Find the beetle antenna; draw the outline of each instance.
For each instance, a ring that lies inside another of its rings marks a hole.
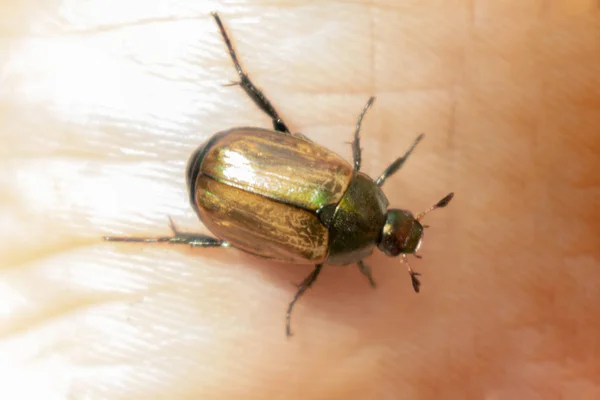
[[[401,263],[406,264],[407,268],[408,271],[411,278],[411,282],[414,290],[417,293],[419,293],[421,284],[419,279],[418,278],[421,274],[413,271],[408,261],[406,254],[402,254],[401,259]]]
[[[432,211],[438,208],[442,208],[447,206],[454,196],[454,192],[451,192],[438,202],[437,203],[426,210],[422,212],[417,215],[416,220],[419,221],[427,214]]]

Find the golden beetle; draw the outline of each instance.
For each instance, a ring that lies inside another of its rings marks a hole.
[[[453,197],[452,192],[427,210],[415,216],[409,211],[398,209],[386,209],[389,203],[381,188],[387,178],[399,170],[424,135],[419,135],[408,151],[396,160],[375,180],[360,171],[361,155],[359,134],[362,120],[375,98],[370,98],[359,117],[352,144],[353,166],[335,153],[311,141],[302,134],[292,134],[271,103],[252,82],[241,66],[218,13],[212,13],[240,78],[238,84],[273,122],[273,130],[251,127],[238,127],[217,133],[192,153],[187,166],[187,185],[191,204],[200,219],[217,238],[204,235],[178,232],[171,221],[172,236],[148,238],[140,237],[104,237],[108,241],[184,244],[194,247],[234,247],[257,256],[299,264],[311,263],[317,265],[300,285],[286,312],[286,335],[291,336],[290,317],[294,304],[316,280],[324,264],[339,265],[357,264],[360,272],[375,286],[370,269],[363,261],[376,247],[389,256],[401,256],[401,261],[407,265],[414,290],[419,293],[420,281],[408,263],[407,254],[417,255],[423,235],[422,217],[433,209],[445,207]]]

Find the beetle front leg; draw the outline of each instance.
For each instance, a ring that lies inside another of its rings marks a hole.
[[[376,184],[381,187],[384,184],[385,180],[395,173],[401,168],[416,146],[423,138],[425,134],[420,134],[415,140],[407,152],[402,156],[396,159],[393,163],[388,166],[376,181]]]
[[[357,172],[360,170],[361,162],[360,133],[362,121],[367,111],[373,103],[376,97],[372,96],[369,99],[360,115],[357,123],[353,141],[352,144],[353,157],[354,171]]]
[[[103,238],[105,241],[124,242],[160,243],[179,244],[185,244],[194,247],[229,247],[229,243],[206,235],[190,233],[183,233],[178,231],[171,218],[169,218],[169,225],[173,233],[173,236],[155,237],[129,237],[107,236]]]
[[[272,119],[274,130],[285,133],[290,133],[288,128],[277,112],[274,107],[259,88],[255,86],[241,66],[235,51],[222,22],[219,16],[215,11],[212,14],[219,28],[240,80],[234,84],[239,84],[246,93],[258,107]]]
[[[303,294],[316,280],[322,268],[323,264],[317,264],[314,269],[303,281],[299,286],[298,284],[298,290],[293,299],[290,303],[286,315],[286,336],[292,336],[290,324],[291,320],[291,313],[294,305],[297,301]]]
[[[368,278],[370,285],[374,288],[376,287],[376,283],[374,281],[372,276],[370,267],[361,260],[357,263],[360,272]]]

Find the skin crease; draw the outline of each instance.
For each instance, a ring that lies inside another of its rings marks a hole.
[[[482,1],[266,2],[10,1],[0,3],[0,377],[0,398],[23,399],[326,399],[600,399],[600,210],[600,11],[597,1]],[[205,232],[187,202],[183,171],[189,154],[214,132],[234,126],[271,126],[238,87],[222,87],[236,76],[210,13],[219,10],[248,73],[274,103],[289,126],[350,159],[350,141],[359,112],[371,94],[378,97],[362,126],[363,170],[375,177],[423,131],[426,135],[405,167],[383,187],[393,206],[420,212],[453,190],[457,195],[448,208],[430,214],[419,261],[411,257],[412,267],[423,274],[421,294],[414,295],[404,265],[379,253],[368,259],[379,287],[374,291],[355,267],[326,267],[314,287],[299,302],[292,319],[293,339],[284,336],[284,312],[296,289],[289,282],[300,282],[313,268],[260,260],[236,250],[105,244],[99,238],[105,234],[166,235],[169,214],[182,230]]]

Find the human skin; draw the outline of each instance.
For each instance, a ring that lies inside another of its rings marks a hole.
[[[0,10],[0,398],[21,399],[513,399],[600,399],[600,173],[600,8],[595,1],[475,1],[273,2],[155,2],[117,1],[25,2],[5,0]],[[289,282],[300,282],[313,268],[258,259],[234,249],[201,249],[104,243],[102,235],[167,235],[170,215],[181,230],[207,233],[189,206],[183,175],[188,155],[215,131],[243,125],[270,127],[270,122],[238,87],[222,87],[236,76],[209,11],[219,10],[248,73],[274,103],[289,127],[351,159],[349,143],[358,114],[371,94],[378,98],[362,124],[363,170],[374,177],[408,148],[418,133],[427,134],[404,167],[383,187],[393,206],[420,212],[452,190],[457,196],[447,208],[430,213],[420,261],[411,257],[412,268],[422,273],[422,293],[414,294],[404,265],[377,252],[368,261],[378,286],[374,291],[355,267],[326,267],[313,288],[298,303],[292,318],[293,338],[284,337],[284,312],[296,289]]]

